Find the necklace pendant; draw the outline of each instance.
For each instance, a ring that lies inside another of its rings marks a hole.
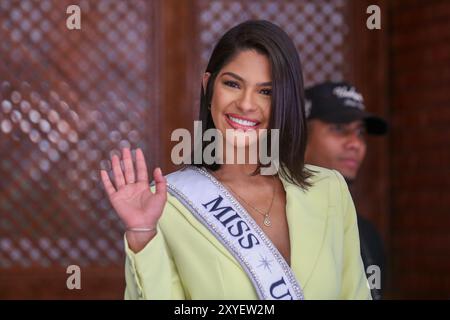
[[[264,219],[263,224],[268,227],[272,226],[271,225],[271,222],[268,216],[265,216]]]

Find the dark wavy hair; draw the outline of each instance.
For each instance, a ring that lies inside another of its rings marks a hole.
[[[205,91],[202,85],[201,91],[199,120],[201,120],[203,133],[208,129],[215,128],[210,110],[208,108],[212,100],[214,84],[217,76],[223,67],[228,63],[239,53],[246,50],[253,50],[267,57],[271,66],[272,78],[272,92],[270,120],[268,129],[279,129],[279,150],[280,172],[286,180],[305,189],[310,186],[308,179],[313,173],[304,166],[304,160],[307,138],[306,122],[304,107],[304,89],[301,64],[299,56],[295,46],[290,38],[281,28],[270,22],[262,20],[249,20],[234,27],[225,33],[214,48],[205,72],[211,73]],[[202,163],[193,164],[197,166],[202,166],[214,171],[220,168],[220,164],[205,164],[202,158]],[[256,170],[259,171],[261,164]],[[270,144],[270,134],[268,139]]]

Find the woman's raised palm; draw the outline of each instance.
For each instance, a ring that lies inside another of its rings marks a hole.
[[[159,167],[153,171],[153,176],[156,186],[156,191],[154,194],[150,188],[145,159],[141,149],[136,149],[136,166],[134,165],[130,150],[126,147],[122,152],[124,171],[123,173],[118,155],[112,156],[112,164],[114,184],[110,181],[108,174],[105,170],[101,170],[101,176],[103,184],[113,207],[123,221],[127,228],[153,228],[161,217],[167,198],[166,182]],[[137,170],[135,174],[135,166]]]

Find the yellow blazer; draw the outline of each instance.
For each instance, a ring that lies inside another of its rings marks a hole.
[[[282,181],[286,194],[286,211],[289,230],[291,254],[291,269],[303,289],[305,299],[372,299],[360,254],[358,230],[354,205],[346,183],[342,176],[336,171],[308,165],[307,167],[316,172],[311,179],[312,185],[307,192],[283,179]],[[137,255],[131,251],[125,239],[126,260],[125,265],[126,286],[125,299],[259,299],[250,279],[235,258],[178,200],[170,195],[159,223],[157,234]]]

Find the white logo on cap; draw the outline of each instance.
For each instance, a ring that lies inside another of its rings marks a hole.
[[[340,86],[342,87],[337,87],[333,89],[333,94],[339,98],[344,98],[353,100],[353,101],[346,103],[348,106],[352,106],[362,110],[364,109],[363,101],[363,97],[360,93],[356,92],[355,88],[353,87],[352,86],[349,90],[348,88],[344,86]]]

